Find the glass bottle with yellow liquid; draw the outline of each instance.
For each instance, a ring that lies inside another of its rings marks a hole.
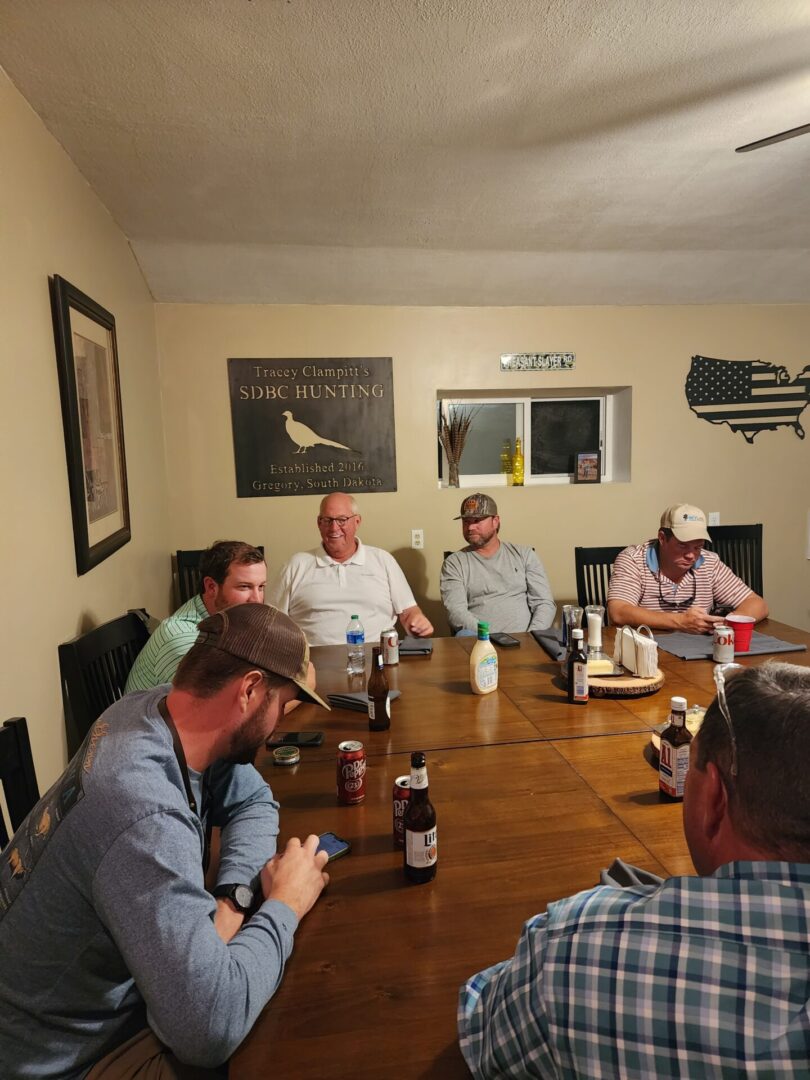
[[[518,436],[515,441],[515,450],[512,461],[512,480],[513,486],[524,486],[524,457],[522,449],[522,440]]]

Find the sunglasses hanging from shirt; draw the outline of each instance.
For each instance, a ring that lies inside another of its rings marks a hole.
[[[670,600],[663,595],[660,573],[656,575],[658,585],[659,599],[662,609],[674,611],[682,611],[692,606],[695,602],[697,590],[697,584],[696,575],[693,568],[686,572],[691,576],[692,589],[691,596],[681,600]]]

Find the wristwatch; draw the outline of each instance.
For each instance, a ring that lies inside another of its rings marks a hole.
[[[248,912],[253,904],[253,892],[249,885],[241,884],[233,884],[230,883],[217,886],[213,891],[214,898],[225,898],[230,899],[236,908],[244,914]]]

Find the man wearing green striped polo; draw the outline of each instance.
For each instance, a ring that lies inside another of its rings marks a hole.
[[[242,603],[263,603],[266,578],[266,566],[263,553],[258,549],[242,541],[217,541],[202,553],[200,561],[200,592],[160,623],[136,659],[126,683],[126,692],[148,689],[171,681],[180,661],[197,641],[199,622],[229,606]]]

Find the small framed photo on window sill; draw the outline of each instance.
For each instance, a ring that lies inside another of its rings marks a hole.
[[[573,482],[577,484],[596,483],[601,483],[601,451],[589,451],[576,453],[574,466]]]

